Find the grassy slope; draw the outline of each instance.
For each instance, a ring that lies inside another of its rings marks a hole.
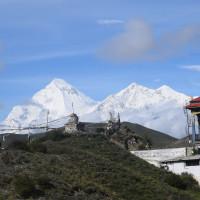
[[[150,137],[154,145],[158,147],[163,147],[172,143],[178,140],[178,139],[175,138],[168,135],[152,129],[147,128],[138,124],[136,124],[128,122],[123,122],[122,124],[126,125],[130,130],[136,133],[141,136],[145,136],[146,135]]]
[[[50,189],[43,190],[43,199],[71,199],[90,200],[101,199],[119,199],[136,200],[145,199],[152,200],[172,199],[176,200],[193,199],[199,199],[200,195],[195,196],[188,191],[183,191],[166,185],[163,181],[166,172],[153,166],[122,149],[114,144],[109,142],[104,136],[100,135],[89,134],[80,136],[70,136],[58,142],[48,141],[45,142],[49,153],[33,153],[21,151],[5,150],[0,153],[0,166],[1,170],[0,179],[0,184],[1,190],[0,199],[17,199],[17,195],[13,188],[14,179],[17,174],[28,174],[32,179],[38,189],[37,179],[44,176],[50,178],[50,181],[54,186]]]

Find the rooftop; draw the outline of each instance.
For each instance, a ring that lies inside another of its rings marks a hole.
[[[187,108],[196,108],[200,107],[200,103],[196,103],[194,104],[190,104],[185,107]]]
[[[200,97],[196,98],[190,101],[190,103],[195,103],[199,102],[200,104]]]
[[[190,156],[178,157],[177,158],[164,160],[160,161],[163,163],[168,162],[177,162],[181,161],[194,160],[200,160],[200,155],[194,155]]]

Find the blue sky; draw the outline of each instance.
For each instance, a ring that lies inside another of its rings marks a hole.
[[[6,118],[13,106],[20,104],[29,99],[38,91],[43,88],[55,78],[61,78],[68,82],[87,95],[96,100],[102,100],[112,93],[118,92],[133,82],[154,89],[166,84],[176,91],[191,95],[199,96],[200,78],[200,0],[170,0],[166,1],[150,0],[72,0],[16,0],[0,0],[0,121]]]

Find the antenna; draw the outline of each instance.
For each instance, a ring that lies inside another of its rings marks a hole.
[[[187,108],[186,110],[186,106],[189,104],[187,102],[186,104],[183,108],[184,113],[186,117],[186,121],[187,119],[186,123],[187,121],[185,129],[186,134],[189,138],[189,140],[191,140],[190,129],[192,127],[191,122],[191,118],[189,114]]]

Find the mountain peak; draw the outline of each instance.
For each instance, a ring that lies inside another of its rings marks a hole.
[[[71,87],[70,88],[74,87],[62,79],[56,78],[48,85],[54,85],[60,89],[65,87],[69,87],[67,88]]]
[[[172,89],[168,86],[166,85],[164,85],[157,89],[158,90],[169,90],[173,91],[173,89]]]
[[[134,82],[127,87],[129,88],[133,88],[139,86],[141,85],[139,85],[135,82]]]

